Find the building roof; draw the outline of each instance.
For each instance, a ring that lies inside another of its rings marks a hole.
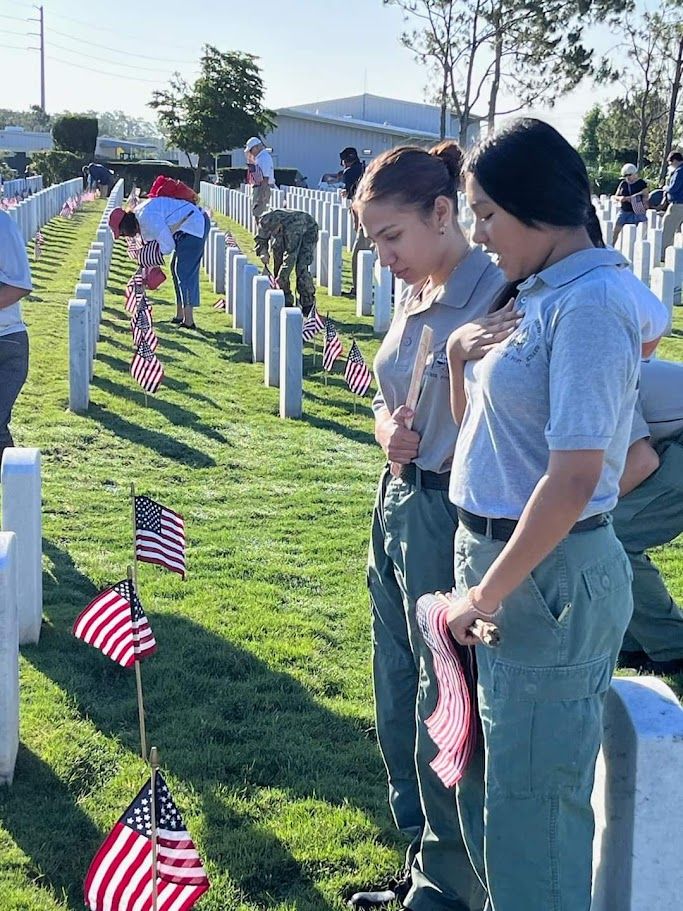
[[[363,93],[358,95],[348,96],[337,99],[329,99],[312,102],[301,105],[292,105],[289,109],[296,110],[308,110],[319,105],[323,105],[335,102],[346,101],[350,103],[360,101],[364,99],[372,99],[376,101],[393,104],[398,104],[407,107],[427,108],[440,113],[440,106],[424,102],[409,101],[407,100],[394,98],[387,96],[381,96],[370,93]],[[470,114],[470,122],[484,121],[484,118],[474,114]],[[457,112],[448,108],[448,113],[457,118],[458,116]]]
[[[304,120],[354,127],[361,129],[384,134],[388,133],[409,138],[422,138],[430,140],[439,139],[439,134],[434,132],[408,129],[388,123],[380,124],[376,122],[362,120],[348,116],[341,116],[326,114],[317,114],[294,107],[276,109],[276,114]]]

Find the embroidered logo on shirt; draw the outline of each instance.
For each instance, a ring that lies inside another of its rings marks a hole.
[[[542,328],[539,318],[534,321],[521,325],[502,346],[502,357],[527,366],[537,355],[541,348],[540,340]]]

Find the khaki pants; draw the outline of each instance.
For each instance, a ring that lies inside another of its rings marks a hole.
[[[662,227],[662,259],[664,259],[666,248],[672,245],[674,240],[674,236],[681,227],[683,223],[683,203],[673,203],[669,205],[663,218]]]
[[[271,188],[267,181],[253,188],[252,203],[253,201],[252,210],[254,218],[258,221],[268,208],[270,198]]]

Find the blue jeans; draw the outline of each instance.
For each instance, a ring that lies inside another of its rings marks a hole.
[[[175,251],[171,261],[171,269],[176,295],[176,302],[179,307],[198,307],[200,302],[200,292],[199,273],[206,239],[210,229],[210,219],[204,212],[204,233],[201,238],[178,230],[174,236],[175,244]]]

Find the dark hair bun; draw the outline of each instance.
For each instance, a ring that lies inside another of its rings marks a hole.
[[[461,177],[464,161],[464,153],[458,144],[453,141],[447,140],[441,142],[433,147],[429,150],[430,154],[440,159],[445,165],[451,178],[453,179],[456,189],[460,187]]]

